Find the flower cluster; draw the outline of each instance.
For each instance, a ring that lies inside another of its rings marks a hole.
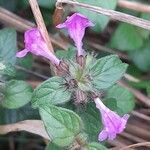
[[[121,133],[124,129],[126,125],[129,115],[127,114],[122,117],[122,118],[114,112],[105,106],[99,98],[97,98],[94,100],[96,104],[96,107],[100,110],[102,118],[102,122],[104,126],[104,128],[100,133],[98,138],[100,142],[101,141],[108,139],[109,140],[113,140],[116,136],[116,134]],[[78,13],[74,13],[71,17],[68,17],[66,21],[63,23],[58,25],[57,28],[67,28],[70,36],[73,40],[74,41],[77,48],[77,52],[78,56],[84,56],[85,54],[85,53],[82,47],[83,43],[82,42],[83,37],[85,33],[85,29],[90,26],[93,26],[93,23],[86,17]]]
[[[103,127],[104,125],[103,129],[100,133],[98,138],[100,142],[101,141],[108,139],[108,140],[112,140],[117,136],[115,135],[121,133],[124,129],[126,125],[127,121],[129,117],[127,114],[122,117],[121,117],[116,113],[112,111],[104,105],[100,99],[95,97],[94,101],[96,105],[96,106],[100,111],[102,119]],[[50,52],[40,32],[36,27],[25,32],[25,49],[24,49],[16,54],[17,57],[23,57],[29,52],[30,52],[38,56],[42,56],[50,60],[54,65],[58,66],[60,65],[60,61],[54,54]],[[82,40],[84,36],[85,32],[85,29],[90,26],[93,26],[93,23],[86,17],[78,13],[74,13],[72,16],[68,17],[66,21],[64,23],[57,25],[57,28],[67,28],[70,36],[73,40],[77,48],[77,56],[85,56],[85,52],[82,47],[83,45]],[[75,95],[80,95],[77,97],[83,97],[83,101],[87,98],[82,96],[85,94],[81,91],[77,91]]]

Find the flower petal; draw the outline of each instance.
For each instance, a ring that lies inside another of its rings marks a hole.
[[[27,49],[23,49],[25,50],[22,50],[16,53],[16,57],[22,58],[22,57],[26,56],[26,55],[29,51]]]
[[[84,56],[85,54],[85,52],[83,48],[82,47],[83,44],[82,41],[83,38],[85,33],[85,29],[90,26],[93,26],[94,25],[88,18],[83,15],[78,13],[75,13],[71,16],[66,18],[68,19],[63,23],[56,26],[58,28],[67,28],[70,36],[73,40],[78,51],[77,52],[78,56]]]
[[[99,141],[103,141],[107,139],[108,135],[107,131],[105,129],[103,130],[99,133],[98,139]]]

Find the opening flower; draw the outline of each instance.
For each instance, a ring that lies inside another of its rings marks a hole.
[[[90,26],[91,26],[95,25],[86,17],[78,13],[75,13],[71,16],[66,18],[68,19],[63,23],[56,26],[58,28],[67,28],[70,36],[74,41],[78,51],[78,56],[82,56],[80,55],[84,56],[85,54],[83,53],[85,53],[83,49],[82,48],[83,43],[82,42],[83,37],[85,33],[85,29]]]
[[[17,52],[16,56],[21,58],[25,56],[29,52],[30,52],[38,56],[42,56],[48,59],[54,64],[58,66],[60,62],[60,61],[54,54],[50,52],[40,32],[37,28],[33,28],[25,32],[24,39],[25,45],[25,49],[21,50],[23,51]]]
[[[129,117],[129,116],[130,115],[126,114],[122,117],[121,117],[116,113],[112,111],[104,105],[100,99],[98,98],[95,99],[96,106],[100,111],[101,113],[103,126],[104,126],[103,130],[100,132],[98,137],[99,141],[103,141],[107,139],[110,140],[112,140],[117,136],[115,135],[121,133],[125,129],[127,121]]]

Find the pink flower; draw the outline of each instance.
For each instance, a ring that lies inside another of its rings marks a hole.
[[[126,114],[122,117],[121,117],[116,113],[112,111],[104,105],[100,99],[99,98],[95,98],[96,107],[100,110],[102,118],[102,122],[104,127],[102,131],[100,132],[98,137],[99,141],[103,141],[107,139],[110,140],[112,140],[117,136],[115,135],[121,133],[125,129],[127,121],[129,117],[129,116],[130,115]]]
[[[48,59],[54,64],[58,66],[60,62],[60,61],[54,54],[50,52],[40,32],[37,28],[33,28],[25,32],[24,38],[26,39],[24,39],[25,45],[25,49],[21,50],[23,51],[17,52],[16,56],[21,58],[25,56],[29,52],[30,52],[38,56],[42,56]]]
[[[85,33],[85,29],[90,26],[93,26],[93,23],[86,17],[78,13],[75,13],[71,16],[66,18],[68,19],[63,23],[56,26],[58,28],[67,28],[70,36],[74,41],[78,51],[78,56],[82,56],[80,55],[84,56],[84,52],[85,53],[83,49],[82,48],[83,43],[82,42],[83,37]]]

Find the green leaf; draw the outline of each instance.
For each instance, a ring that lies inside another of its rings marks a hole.
[[[39,5],[43,7],[51,9],[52,8],[54,8],[56,1],[57,0],[38,0]]]
[[[94,86],[97,90],[105,89],[111,86],[118,80],[122,77],[125,72],[128,65],[124,63],[122,63],[120,59],[115,55],[110,55],[97,60],[95,63],[90,66],[90,76],[91,76],[93,80],[92,82]]]
[[[107,98],[103,101],[105,105],[113,111],[116,111],[118,109],[117,104],[117,103],[116,99],[112,98]]]
[[[144,45],[144,46],[137,50],[129,53],[130,57],[135,64],[139,69],[143,71],[148,72],[150,71],[150,58],[149,60],[150,52],[150,45],[148,40]]]
[[[5,8],[6,9],[11,10],[9,11],[14,11],[16,8],[16,3],[17,5],[16,0],[7,1],[3,0],[0,0],[0,6]]]
[[[61,104],[66,102],[70,100],[71,96],[71,92],[68,91],[64,85],[66,82],[63,78],[59,77],[55,76],[57,77],[53,77],[47,80],[40,85],[34,90],[32,99],[32,103],[33,107],[37,107],[41,105],[53,104],[54,105]]]
[[[3,61],[2,62],[0,58],[0,75],[3,75],[1,76],[6,75],[14,77],[16,74],[16,72],[14,66],[9,63],[7,63]]]
[[[8,28],[6,28],[1,30],[0,31],[0,58],[3,58],[3,61],[14,64],[16,60],[16,55],[15,57],[17,48],[16,39],[16,31],[12,29]]]
[[[16,123],[16,122],[25,120],[30,119],[38,119],[39,121],[40,117],[37,109],[35,109],[31,108],[31,105],[29,104],[26,105],[20,108],[16,109],[8,109],[1,106],[0,107],[0,124],[4,124],[2,125],[7,124]]]
[[[82,150],[107,150],[107,148],[99,143],[93,142],[89,144]]]
[[[134,98],[133,94],[126,89],[118,85],[114,85],[114,86],[110,88],[107,92],[107,94],[106,99],[110,99],[111,102],[113,97],[113,100],[116,99],[117,106],[117,110],[116,111],[121,115],[123,115],[132,111],[133,110],[135,105]]]
[[[30,102],[32,94],[32,90],[31,86],[29,86],[26,82],[22,81],[14,80],[12,80],[8,82],[7,81],[2,92],[4,94],[4,98],[2,102],[2,106],[6,108],[13,109],[15,109],[21,107]]]
[[[30,70],[28,69],[31,69],[33,62],[33,55],[29,54],[27,55],[26,56],[22,58],[18,58],[16,62],[16,68],[20,67],[21,68]],[[25,71],[21,70],[22,69],[17,69],[17,71],[16,78],[22,80],[26,78],[27,76],[28,75],[30,74],[27,74],[26,75]]]
[[[90,13],[88,9],[87,9],[79,7],[77,7],[77,11],[83,14],[89,18],[95,25],[95,26],[90,29],[92,29],[97,32],[99,32],[103,30],[107,25],[109,21],[109,18],[103,15],[99,14],[95,12],[90,11]],[[114,10],[116,8],[117,0],[112,0],[108,2],[109,1],[99,0],[77,0],[80,2],[88,4],[99,7],[104,7],[102,8],[110,9]]]
[[[49,135],[52,140],[52,142],[56,144],[57,145],[62,146],[62,147],[70,145],[73,141],[77,134],[79,134],[79,133],[82,128],[83,127],[82,122],[79,116],[72,111],[67,109],[51,105],[46,106],[46,105],[40,107],[40,114],[45,126],[47,131]]]
[[[93,103],[88,103],[86,107],[86,109],[77,110],[78,115],[79,114],[83,121],[84,125],[84,130],[88,135],[90,141],[97,141],[98,135],[99,132],[102,126],[101,122],[100,113],[96,108],[95,104]]]
[[[115,48],[122,51],[131,51],[135,50],[139,48],[143,45],[143,40],[139,33],[138,33],[136,28],[133,26],[129,24],[123,23],[121,23],[116,30],[112,36],[110,43],[110,46],[113,48]]]
[[[50,142],[47,146],[46,149],[47,150],[65,150],[65,148],[60,147]]]
[[[65,59],[70,60],[68,59],[73,60],[74,60],[76,55],[76,49],[73,47],[69,48],[67,51],[61,50],[56,51],[56,56],[60,59]]]

